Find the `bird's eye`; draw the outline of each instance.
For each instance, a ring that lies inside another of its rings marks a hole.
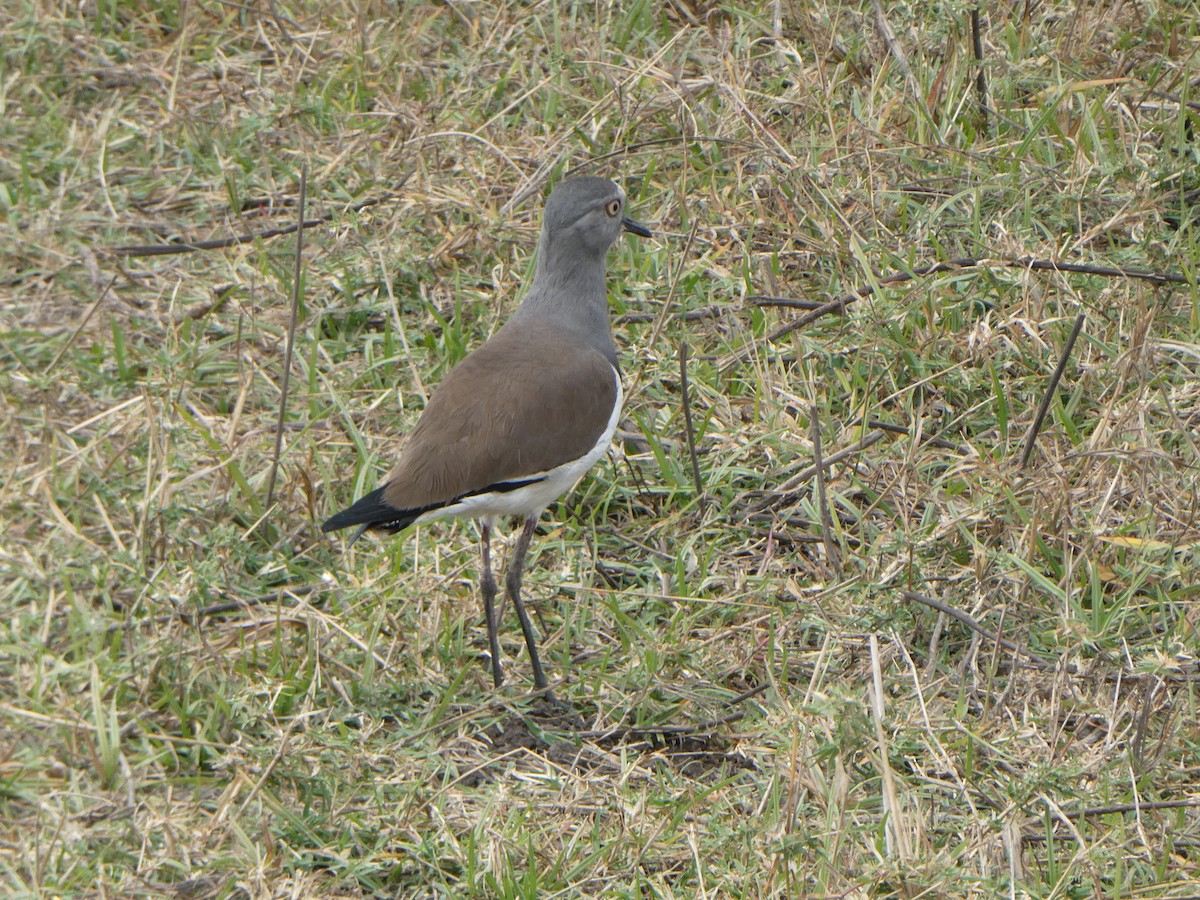
[[[621,201],[618,199],[613,199],[605,207],[606,214],[611,217],[615,217],[620,213],[621,207]]]

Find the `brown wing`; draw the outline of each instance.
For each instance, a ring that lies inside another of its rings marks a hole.
[[[518,480],[584,456],[600,440],[618,397],[614,367],[604,355],[569,333],[543,326],[524,324],[520,330],[504,328],[455,367],[436,389],[412,433],[402,457],[384,484],[382,500],[393,509],[408,510],[440,504],[501,482]]]

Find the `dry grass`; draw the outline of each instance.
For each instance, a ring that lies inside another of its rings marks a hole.
[[[986,131],[976,105],[967,7],[887,4],[890,50],[869,3],[363,3],[359,4],[15,4],[0,12],[0,366],[0,502],[8,526],[0,550],[0,884],[5,895],[139,897],[435,896],[1182,897],[1200,893],[1196,631],[1200,403],[1196,103],[1200,11],[1194,2],[1018,5],[983,16],[991,114]],[[544,521],[526,586],[542,617],[547,663],[580,720],[550,719],[523,695],[529,672],[516,626],[505,626],[511,683],[490,690],[470,525],[444,525],[341,552],[315,524],[372,484],[442,373],[506,317],[528,272],[545,188],[570,171],[618,177],[658,239],[621,244],[610,263],[629,397],[619,447]],[[294,221],[298,172],[307,163],[309,214],[330,218],[306,232],[303,302],[276,505],[264,507],[293,277],[289,235],[170,256],[123,255],[114,248],[266,232]],[[956,269],[893,286],[782,336],[803,313],[754,299],[764,295],[826,302],[914,264],[965,257],[1050,260],[1184,273],[1187,285],[991,266]],[[1026,470],[1017,461],[1076,313],[1086,321]],[[680,409],[679,344],[685,340],[706,506],[694,488]],[[814,424],[830,467],[822,495],[811,472]]]

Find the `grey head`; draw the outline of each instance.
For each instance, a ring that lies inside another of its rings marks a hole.
[[[644,237],[651,236],[648,229],[624,215],[625,195],[617,185],[607,179],[596,177],[577,177],[563,182],[555,187],[547,201],[543,215],[543,226],[538,261],[551,265],[574,265],[583,259],[590,258],[602,261],[605,254],[624,228]]]
[[[645,238],[651,235],[649,229],[625,215],[625,195],[617,185],[607,179],[596,177],[575,177],[557,185],[546,202],[534,279],[521,305],[511,319],[510,324],[533,320],[575,333],[615,362],[615,352],[608,324],[605,278],[605,257],[608,250],[624,229]]]

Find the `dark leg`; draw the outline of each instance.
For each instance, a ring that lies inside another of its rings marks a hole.
[[[516,609],[524,635],[533,668],[535,689],[542,690],[548,687],[548,682],[540,661],[534,630],[520,595],[524,560],[537,524],[537,517],[526,518],[521,533],[513,550],[506,577],[506,592]]]
[[[490,651],[492,659],[492,673],[495,687],[500,687],[503,682],[497,626],[494,604],[494,600],[497,590],[497,585],[493,575],[490,557],[490,525],[481,521],[481,544],[482,570],[480,578],[480,588],[483,598]]]

